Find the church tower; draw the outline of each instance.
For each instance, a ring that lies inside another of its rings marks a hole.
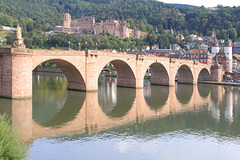
[[[71,15],[69,13],[65,13],[64,16],[63,23],[63,27],[70,28],[71,26]]]

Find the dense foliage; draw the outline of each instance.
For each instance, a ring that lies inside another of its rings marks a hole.
[[[166,4],[153,0],[87,0],[33,0],[2,0],[3,3],[0,5],[0,9],[2,13],[9,15],[17,19],[23,18],[26,19],[31,18],[39,24],[43,24],[48,23],[54,26],[61,23],[62,19],[62,14],[68,12],[71,14],[73,19],[77,18],[81,18],[83,16],[95,16],[97,21],[113,18],[114,19],[125,20],[129,20],[128,22],[129,27],[134,28],[138,28],[144,31],[149,31],[154,28],[150,25],[156,26],[162,23],[165,29],[172,27],[178,29],[183,29],[184,25],[184,17],[178,16],[179,11],[171,5]]]
[[[27,156],[27,149],[21,141],[20,137],[18,135],[15,130],[13,130],[8,119],[6,115],[1,115],[0,113],[0,159],[3,160],[18,160],[25,159]]]
[[[226,40],[229,36],[235,42],[240,34],[240,16],[239,18],[240,11],[240,7],[221,7],[220,5],[216,11],[210,11],[203,7],[203,6],[199,8],[195,7],[196,8],[178,8],[182,13],[186,14],[185,19],[188,29],[189,30],[194,33],[194,32],[198,34],[202,33],[204,35],[211,35],[212,31],[214,30],[216,34],[217,38]]]
[[[59,36],[51,36],[49,37],[42,35],[42,32],[53,30],[55,25],[62,25],[63,13],[69,12],[72,16],[72,19],[80,18],[83,16],[94,16],[97,21],[113,18],[112,19],[126,20],[129,28],[138,29],[149,33],[148,37],[141,43],[142,45],[146,44],[159,43],[162,48],[168,48],[170,42],[176,42],[182,46],[184,45],[175,39],[176,34],[180,33],[186,36],[192,33],[202,36],[211,34],[214,29],[218,39],[228,39],[228,37],[234,41],[239,40],[238,36],[240,35],[240,19],[239,15],[240,11],[240,7],[228,7],[218,6],[217,11],[210,11],[203,6],[199,7],[192,7],[190,6],[184,7],[177,5],[166,4],[155,0],[1,0],[0,9],[0,24],[10,26],[16,27],[17,23],[19,22],[23,29],[23,34],[27,47],[32,48],[46,48],[55,47],[55,45],[62,47],[67,46],[68,40],[66,39],[62,42],[52,42],[50,41]],[[109,47],[109,49],[113,48],[128,48],[140,47],[138,40],[130,40],[134,42],[129,47],[127,43],[122,47],[118,44],[114,44],[128,42],[129,40],[118,40],[108,37],[103,40],[101,39],[99,44],[99,48]],[[96,44],[96,40],[90,38],[86,39],[82,38],[74,41],[92,41]],[[175,31],[171,34],[167,34],[164,30]],[[10,43],[14,38],[8,37],[8,43]],[[73,48],[76,48],[77,43],[72,42]],[[154,34],[157,28],[158,33]],[[109,46],[107,41],[111,43]]]

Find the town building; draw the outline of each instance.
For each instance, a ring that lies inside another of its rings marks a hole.
[[[196,43],[189,43],[185,44],[185,46],[187,49],[188,50],[189,50],[195,47]]]
[[[226,70],[224,71],[229,72],[231,73],[232,71],[232,56],[233,58],[232,53],[232,47],[231,43],[227,42],[226,41],[224,48],[224,52],[226,59]]]
[[[150,47],[148,46],[143,46],[142,49],[145,50],[150,50]]]
[[[181,34],[179,34],[175,37],[181,41],[184,40],[184,36]]]
[[[160,49],[156,50],[148,50],[144,51],[147,53],[145,54],[152,55],[153,55],[161,57],[166,57],[180,59],[180,58],[185,52],[185,50],[181,49],[180,50],[166,49]]]
[[[206,44],[202,43],[200,46],[201,49],[208,50],[209,48],[210,47]]]
[[[182,48],[177,44],[170,44],[170,49],[175,50],[181,50]]]
[[[152,46],[152,50],[158,50],[159,48],[160,47],[156,44],[153,44]]]
[[[233,46],[233,54],[240,54],[240,42],[235,42]]]
[[[212,65],[212,59],[211,52],[210,54],[207,50],[199,49],[192,49],[186,52],[186,53],[182,55],[181,59],[188,60],[193,60],[197,61],[201,63]]]
[[[213,59],[213,63],[218,63],[222,66],[225,71],[225,72],[232,73],[233,63],[232,61],[233,57],[232,50],[232,46],[230,42],[229,41],[225,43],[223,47],[223,51],[221,53],[220,49],[219,44],[215,42],[212,45],[212,56],[214,60]]]
[[[16,31],[16,28],[12,27],[5,26],[1,26],[0,29],[0,31]]]
[[[68,33],[69,34],[93,34],[108,33],[113,36],[121,38],[134,38],[138,39],[142,37],[146,36],[147,33],[139,30],[129,29],[127,26],[127,21],[109,20],[99,22],[95,22],[95,18],[90,16],[85,17],[84,15],[80,20],[73,20],[71,19],[71,15],[69,13],[65,13],[63,19],[63,26],[57,26],[55,27],[55,31]]]
[[[240,54],[233,54],[232,68],[232,71],[236,73],[240,73]]]

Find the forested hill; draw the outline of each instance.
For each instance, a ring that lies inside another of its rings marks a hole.
[[[228,39],[228,35],[234,41],[239,41],[240,31],[240,7],[228,7],[218,6],[217,11],[210,11],[203,7],[176,7],[173,5],[160,2],[156,0],[0,0],[0,24],[3,25],[16,27],[19,22],[23,29],[23,36],[30,38],[33,37],[40,37],[39,35],[44,31],[49,31],[54,29],[55,25],[62,25],[63,13],[70,12],[72,19],[80,18],[83,16],[94,16],[97,21],[111,19],[126,20],[129,28],[138,29],[153,34],[156,28],[159,30],[157,37],[165,37],[163,30],[170,30],[175,31],[169,39],[169,44],[177,33],[181,33],[185,36],[193,33],[201,36],[206,35],[210,35],[214,29],[218,39]],[[165,47],[169,46],[167,42],[164,46]],[[164,38],[160,38],[162,42],[164,42]],[[147,40],[150,45],[151,43]]]
[[[155,0],[1,0],[0,9],[0,13],[7,15],[19,20],[22,18],[26,19],[31,18],[39,24],[43,25],[47,23],[51,24],[53,26],[57,24],[59,25],[62,24],[62,14],[68,12],[71,14],[73,19],[77,18],[81,18],[83,15],[88,16],[94,16],[96,19],[96,21],[112,18],[112,19],[127,20],[129,27],[143,30],[144,31],[148,31],[153,30],[153,26],[157,26],[158,24],[162,24],[164,28],[174,28],[177,30],[181,30],[185,28],[184,22],[184,18],[177,13],[180,13],[178,9],[171,5],[159,2]],[[6,25],[7,22],[3,22],[3,20],[0,20],[1,25]],[[14,25],[11,21],[8,25]]]

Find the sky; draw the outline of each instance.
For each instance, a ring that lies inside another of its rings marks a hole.
[[[165,3],[173,3],[184,4],[188,4],[197,6],[201,6],[204,5],[206,7],[214,7],[218,5],[219,4],[223,5],[224,6],[229,6],[233,7],[235,4],[235,6],[239,6],[240,5],[240,1],[238,0],[228,0],[230,1],[226,0],[158,0]]]

